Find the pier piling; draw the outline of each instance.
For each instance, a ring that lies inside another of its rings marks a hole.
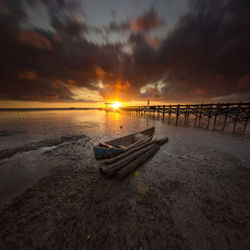
[[[201,127],[208,129],[217,130],[219,126],[221,126],[220,130],[223,131],[230,128],[233,133],[235,133],[237,129],[236,128],[241,125],[241,132],[246,133],[249,124],[250,110],[250,103],[236,103],[200,104],[171,105],[141,106],[128,106],[120,108],[125,111],[129,111],[133,113],[138,112],[138,116],[143,116],[143,114],[154,119],[156,118],[155,112],[157,112],[157,119],[160,119],[160,114],[162,114],[162,120],[164,123],[165,115],[168,114],[167,123],[171,124],[171,118],[172,114],[175,115],[175,125],[178,125],[183,117],[183,125],[187,126],[192,122],[194,127],[200,128]],[[212,118],[213,124],[212,129],[210,125]],[[204,125],[204,121],[206,123],[205,128]]]

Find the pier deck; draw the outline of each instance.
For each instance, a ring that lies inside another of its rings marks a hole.
[[[163,120],[168,119],[169,124],[174,122],[177,126],[180,122],[185,126],[191,125],[195,127],[205,127],[209,129],[218,130],[218,129],[224,131],[226,126],[230,124],[233,133],[236,133],[239,129],[238,125],[240,124],[240,132],[245,133],[247,128],[250,117],[250,102],[242,102],[238,103],[233,103],[201,104],[193,104],[179,105],[181,104],[169,105],[133,106],[128,106],[120,108],[124,111],[135,112],[142,114],[149,114],[161,116]]]

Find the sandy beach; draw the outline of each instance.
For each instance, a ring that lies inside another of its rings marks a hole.
[[[34,172],[28,179],[24,177],[16,177],[17,186],[11,189],[9,184],[9,194],[1,193],[2,199],[0,218],[0,249],[7,249],[248,249],[250,245],[249,235],[250,231],[250,206],[249,185],[250,181],[249,148],[250,142],[248,138],[244,137],[188,128],[177,127],[150,120],[156,127],[156,137],[160,138],[165,135],[169,135],[169,142],[161,147],[157,154],[133,174],[121,181],[114,179],[98,178],[98,167],[102,164],[94,159],[92,148],[97,139],[90,135],[76,134],[33,142],[27,142],[24,146],[0,151],[1,160],[0,165],[1,176],[9,176],[2,170],[13,166],[18,163],[19,169],[30,164],[36,167],[29,169]],[[40,168],[44,171],[34,171]]]

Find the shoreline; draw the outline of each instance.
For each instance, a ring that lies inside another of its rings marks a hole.
[[[73,108],[0,108],[0,112],[3,111],[51,111],[49,110],[54,111],[58,111],[63,110],[61,111],[70,110],[70,111],[77,110],[102,110],[105,108],[96,107],[98,108],[77,108],[71,107]]]
[[[0,214],[0,248],[51,248],[60,249],[65,248],[110,249],[139,248],[145,249],[152,248],[209,249],[213,248],[228,249],[229,247],[247,249],[250,244],[248,236],[250,221],[249,211],[250,207],[249,193],[250,171],[249,164],[230,154],[222,151],[215,147],[189,141],[184,137],[173,138],[149,161],[137,170],[135,175],[130,176],[122,181],[111,179],[101,179],[95,182],[98,172],[99,163],[93,158],[92,147],[94,142],[83,137],[75,136],[73,140],[49,151],[42,153],[42,164],[51,164],[49,172],[7,205],[2,207]]]

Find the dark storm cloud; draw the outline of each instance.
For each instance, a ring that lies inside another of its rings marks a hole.
[[[153,39],[149,41],[148,32],[163,26],[163,22],[153,7],[135,20],[118,24],[111,23],[108,29],[117,32],[121,30],[129,32],[129,39],[125,45],[132,47],[132,53],[124,53],[124,44],[110,43],[99,45],[89,41],[85,37],[93,28],[86,25],[82,14],[80,1],[66,0],[51,1],[47,0],[28,1],[34,8],[39,2],[45,4],[49,14],[53,32],[39,29],[23,30],[21,24],[26,21],[28,17],[25,12],[24,5],[25,1],[5,0],[0,0],[0,25],[1,29],[0,38],[0,51],[1,55],[0,68],[0,99],[19,100],[64,101],[74,101],[73,88],[84,87],[91,90],[99,90],[103,97],[113,99],[134,100],[150,96],[156,100],[186,102],[192,102],[206,100],[219,100],[223,97],[245,99],[250,98],[250,34],[249,30],[250,22],[250,2],[246,0],[239,1],[235,0],[219,1],[215,0],[191,1],[191,7],[189,13],[181,17],[176,27],[171,30],[163,40]],[[99,88],[97,83],[101,80],[104,85],[103,89]]]
[[[79,37],[84,32],[88,32],[88,30],[87,25],[80,23],[75,20],[70,19],[69,17],[65,17],[63,21],[58,18],[57,16],[53,16],[51,24],[54,29],[60,34],[65,34],[68,36],[75,37]]]
[[[191,12],[181,18],[177,26],[168,35],[162,42],[158,50],[154,50],[145,42],[145,38],[140,34],[136,34],[131,35],[130,40],[134,47],[133,53],[135,69],[148,79],[153,82],[159,81],[159,75],[166,86],[163,90],[162,97],[167,100],[189,101],[207,98],[212,98],[229,97],[239,99],[241,98],[250,99],[250,83],[249,79],[250,73],[250,34],[249,30],[250,22],[250,2],[247,0],[238,1],[234,0],[222,1],[197,1],[192,1],[192,7]]]
[[[29,4],[34,7],[39,3],[44,3],[49,13],[51,20],[51,25],[57,32],[61,34],[65,34],[69,37],[79,37],[83,33],[88,32],[88,28],[86,24],[81,19],[85,18],[86,15],[81,5],[81,1],[77,0],[57,0],[53,1],[47,0],[28,0]]]
[[[20,20],[25,21],[26,16],[23,6],[24,1],[20,1],[18,5],[14,0],[3,1],[4,6],[9,10],[4,13],[0,12],[0,23],[1,27],[0,42],[1,64],[0,73],[0,99],[22,100],[65,101],[69,100],[73,101],[73,95],[71,90],[77,87],[86,87],[93,90],[98,89],[93,83],[97,81],[98,77],[96,71],[97,67],[102,67],[105,71],[110,72],[115,76],[115,69],[119,63],[118,60],[121,48],[120,44],[109,44],[101,46],[87,41],[83,36],[86,31],[85,24],[77,21],[73,14],[71,18],[69,13],[73,12],[77,5],[72,3],[75,1],[52,1],[57,4],[53,4],[49,1],[43,1],[51,14],[51,24],[54,28],[55,32],[46,31],[37,29],[29,30],[22,30],[16,20]],[[53,13],[54,8],[58,8],[57,14]],[[34,5],[39,1],[30,1]],[[67,9],[64,9],[66,5]]]

